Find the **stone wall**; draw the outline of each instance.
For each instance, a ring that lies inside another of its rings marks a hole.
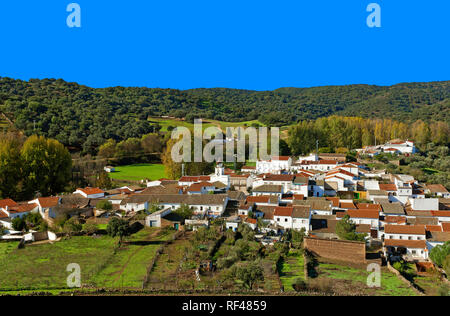
[[[304,248],[311,252],[316,256],[331,259],[342,261],[346,261],[358,263],[366,263],[366,246],[364,242],[348,241],[337,240],[317,238],[313,238],[305,237],[304,242]]]

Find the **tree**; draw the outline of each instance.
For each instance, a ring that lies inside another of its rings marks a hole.
[[[96,186],[103,189],[110,189],[113,187],[113,183],[109,175],[106,171],[102,170],[97,176]]]
[[[181,204],[179,208],[175,210],[176,215],[177,214],[184,219],[184,220],[189,218],[193,215],[193,211],[188,205],[184,204]]]
[[[71,174],[72,160],[69,152],[62,144],[55,140],[45,138],[41,136],[33,135],[26,140],[21,150],[21,156],[23,163],[25,187],[29,196],[33,196],[34,192],[38,191],[44,196],[53,195],[63,191],[65,186],[71,178]]]
[[[450,241],[446,241],[443,245],[438,245],[432,248],[429,255],[431,260],[440,267],[443,267],[443,265],[446,259],[450,254]]]
[[[108,224],[107,228],[107,232],[109,236],[114,237],[119,237],[119,246],[122,242],[123,237],[128,236],[129,236],[130,232],[129,226],[129,222],[123,219],[117,218],[118,217],[113,217]]]
[[[147,134],[149,135],[145,135],[142,137],[141,144],[142,148],[145,153],[158,153],[162,152],[163,146],[163,145],[159,136],[160,135],[154,134]]]
[[[95,223],[86,223],[83,228],[83,229],[88,235],[92,235],[98,232],[99,229]]]
[[[108,140],[108,141],[99,147],[98,156],[104,158],[112,158],[115,156],[116,150],[116,146],[117,144],[115,140],[111,139]]]
[[[15,231],[26,231],[27,229],[26,221],[21,217],[15,217],[12,221],[12,226]]]
[[[44,222],[43,218],[42,217],[39,212],[31,212],[33,213],[28,213],[25,217],[24,215],[24,219],[26,222],[27,227],[29,227],[35,229],[40,229],[40,227]]]
[[[264,276],[263,271],[260,265],[257,261],[252,261],[254,262],[245,263],[236,267],[234,274],[236,278],[242,281],[244,286],[251,290],[252,290],[255,284],[259,281],[264,281]]]
[[[20,156],[20,144],[16,140],[8,138],[10,139],[0,139],[0,198],[18,198],[17,190],[18,192],[18,186],[21,180],[21,168],[22,166]]]
[[[344,240],[363,241],[365,240],[365,235],[363,234],[357,234],[356,231],[356,225],[351,221],[349,216],[345,215],[342,219],[337,222],[336,225],[335,229],[336,233],[339,237],[340,238]]]
[[[445,271],[447,276],[450,276],[450,254],[448,254],[443,262],[442,266]]]
[[[107,211],[111,211],[113,208],[113,207],[112,203],[107,200],[102,200],[97,203],[96,208],[99,209]]]
[[[82,226],[78,219],[74,217],[72,217],[64,223],[63,228],[63,232],[70,235],[74,233],[76,233],[82,231]]]

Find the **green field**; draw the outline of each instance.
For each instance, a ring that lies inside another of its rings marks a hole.
[[[304,260],[302,252],[298,250],[291,249],[289,253],[283,261],[281,266],[280,273],[280,278],[283,285],[285,291],[288,292],[294,291],[293,284],[298,279],[305,280],[304,271]]]
[[[413,296],[417,295],[414,291],[405,284],[394,274],[384,267],[381,270],[381,286],[378,288],[370,288],[366,285],[369,272],[362,268],[356,268],[333,263],[323,263],[321,262],[317,268],[319,280],[328,280],[334,289],[339,293],[345,293],[345,291],[362,295],[393,296]]]
[[[144,279],[147,273],[147,268],[151,260],[155,255],[158,249],[164,241],[169,239],[173,234],[169,233],[158,235],[159,229],[153,228],[145,228],[131,237],[123,247],[121,247],[103,270],[89,280],[92,286],[98,287],[121,288],[141,288]]]
[[[116,172],[110,173],[110,177],[115,180],[122,180],[137,181],[145,179],[156,180],[167,177],[166,176],[163,164],[133,164],[135,165],[130,165],[115,167]]]
[[[224,131],[228,127],[246,127],[256,123],[262,126],[265,125],[257,120],[238,122],[227,122],[215,120],[208,119],[204,119],[202,123],[202,128],[205,129],[209,127],[215,126],[219,128]],[[170,118],[153,117],[149,118],[149,122],[160,124],[162,132],[167,132],[169,126],[174,127],[183,126],[193,130],[194,125],[193,123],[187,122],[182,120]]]
[[[23,249],[14,249],[7,255],[2,255],[0,263],[3,269],[0,269],[0,291],[12,290],[53,289],[62,289],[67,288],[66,280],[70,273],[66,271],[67,265],[71,263],[76,263],[80,265],[82,282],[83,283],[90,277],[102,269],[107,263],[113,255],[115,243],[118,241],[106,236],[98,238],[83,236],[72,238],[51,244],[33,245],[27,246]]]
[[[29,290],[56,292],[60,290],[68,290],[66,280],[70,273],[66,271],[67,265],[71,263],[76,263],[80,265],[81,273],[81,284],[100,287],[113,287],[118,288],[125,287],[140,288],[150,262],[163,241],[171,237],[173,232],[168,232],[164,234],[159,234],[159,230],[154,228],[146,228],[126,239],[121,248],[115,249],[117,245],[117,239],[106,236],[96,237],[80,236],[62,240],[53,244],[29,245],[22,249],[17,249],[17,243],[0,243],[0,263],[2,267],[0,271],[0,295],[17,291],[31,291]]]

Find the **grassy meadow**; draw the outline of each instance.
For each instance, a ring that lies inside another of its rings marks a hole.
[[[0,243],[0,263],[3,267],[0,271],[0,294],[10,294],[16,291],[42,291],[55,292],[69,290],[66,281],[71,272],[66,271],[67,265],[71,263],[79,263],[81,270],[81,284],[98,287],[131,288],[140,288],[147,271],[148,266],[162,242],[170,238],[173,232],[160,233],[160,229],[152,228],[145,228],[125,240],[121,247],[117,249],[117,238],[112,238],[108,236],[76,236],[51,244],[28,245],[23,249],[17,249],[17,243]]]
[[[167,177],[166,176],[163,164],[151,164],[148,163],[144,164],[137,164],[121,166],[115,167],[116,171],[110,174],[111,179],[115,180],[119,180],[138,181],[144,179],[156,180]]]

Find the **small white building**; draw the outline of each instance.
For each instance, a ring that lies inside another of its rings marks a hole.
[[[307,233],[310,229],[311,212],[310,206],[294,206],[292,207],[276,207],[273,215],[275,223],[282,227],[286,229],[290,229],[301,230],[303,227]]]
[[[86,198],[92,199],[101,198],[105,196],[105,192],[102,190],[98,188],[95,188],[87,187],[85,188],[79,188],[73,193],[75,194],[79,194]]]

